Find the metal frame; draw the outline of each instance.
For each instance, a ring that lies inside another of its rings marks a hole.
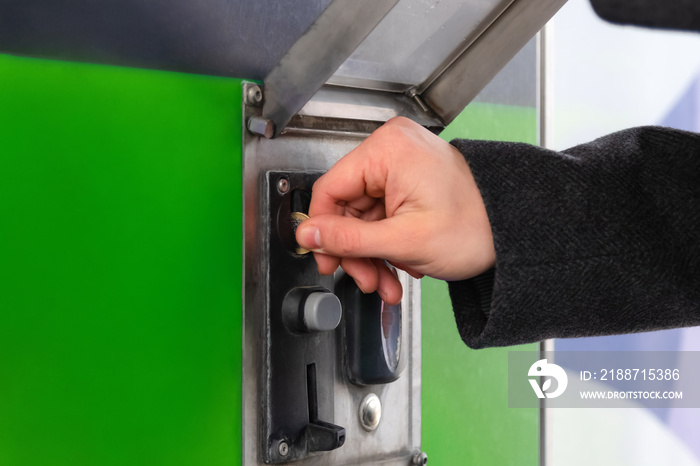
[[[447,123],[456,118],[463,109],[511,59],[544,25],[566,2],[566,0],[515,0],[448,68],[425,87],[420,86],[418,90],[425,103]]]
[[[364,0],[342,1],[336,0],[329,5],[306,32],[273,68],[264,80],[267,90],[262,116],[274,123],[274,136],[278,136],[289,121],[333,74],[393,7],[399,0]]]
[[[444,123],[432,113],[427,112],[418,106],[415,100],[403,94],[352,88],[346,88],[328,85],[321,88],[313,97],[299,112],[300,117],[315,117],[375,121],[381,124],[393,117],[400,116],[405,116],[428,128],[443,129]]]
[[[551,59],[552,53],[553,30],[551,25],[545,25],[538,35],[538,99],[537,103],[538,113],[539,145],[546,148],[552,148],[552,127],[553,99],[551,99],[554,89],[554,84],[552,78],[553,72]],[[539,448],[539,466],[547,466],[551,463],[553,456],[553,435],[552,424],[553,420],[552,411],[546,409],[546,400],[542,399],[540,403]],[[542,357],[554,351],[554,339],[549,339],[540,342],[540,353]]]

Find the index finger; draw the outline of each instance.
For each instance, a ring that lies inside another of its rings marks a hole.
[[[386,172],[382,160],[372,160],[371,155],[374,144],[373,134],[370,137],[342,158],[325,174],[319,178],[313,186],[311,202],[309,212],[310,216],[326,214],[344,215],[346,204],[359,200],[368,195],[381,198],[386,182]]]

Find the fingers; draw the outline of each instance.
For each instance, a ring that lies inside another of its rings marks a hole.
[[[366,258],[343,258],[341,261],[341,266],[346,273],[353,277],[358,287],[365,293],[371,293],[375,291],[379,288],[380,280],[379,272],[377,266],[373,260]]]
[[[342,258],[341,265],[347,274],[353,277],[359,289],[364,293],[371,293],[377,291],[384,302],[390,305],[394,305],[400,303],[402,298],[403,292],[401,284],[395,271],[389,268],[383,260],[378,259]]]
[[[347,258],[339,259],[336,257],[318,253],[315,253],[320,273],[327,275],[334,273],[337,268],[339,263],[348,275],[352,276],[360,290],[364,293],[370,293],[377,291],[384,302],[391,305],[397,304],[401,301],[403,292],[401,284],[395,271],[390,269],[383,260],[378,259],[356,258]]]
[[[317,267],[320,274],[325,275],[331,275],[337,270],[340,265],[340,258],[316,252],[314,252],[314,257],[317,263]]]
[[[390,305],[394,305],[400,303],[402,298],[403,292],[402,287],[395,270],[390,269],[383,260],[375,259],[371,259],[376,268],[378,275],[378,286],[377,290],[383,301]]]
[[[401,219],[396,218],[373,221],[366,221],[352,217],[343,217],[335,215],[320,215],[304,221],[297,230],[296,235],[297,242],[304,248],[323,254],[339,257],[379,257],[390,260],[403,261],[410,258],[405,255],[410,253],[411,235],[405,234],[408,230],[404,230],[405,218]],[[398,237],[401,231],[405,232],[401,238]]]
[[[311,217],[324,214],[342,214],[344,205],[363,198],[379,199],[384,197],[390,168],[397,159],[396,155],[406,153],[401,148],[409,127],[414,131],[421,126],[404,118],[394,118],[388,122],[372,134],[361,144],[342,158],[325,174],[318,179],[314,185],[309,213]]]

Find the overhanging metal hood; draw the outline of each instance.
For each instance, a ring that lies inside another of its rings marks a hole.
[[[278,135],[294,116],[384,121],[396,115],[407,116],[428,127],[440,129],[453,120],[462,110],[559,9],[567,0],[367,0],[346,2],[335,0],[321,15],[265,78],[265,99],[262,116],[269,124],[256,123],[265,136]],[[362,16],[374,9],[370,22]]]
[[[321,118],[383,121],[395,115],[408,116],[426,126],[439,128],[450,122],[567,0],[307,0],[292,2],[273,0],[99,0],[9,0],[0,3],[0,52],[25,55],[264,80],[265,88],[262,116],[268,136],[277,136],[293,118]]]

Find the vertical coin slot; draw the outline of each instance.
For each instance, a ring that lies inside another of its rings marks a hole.
[[[300,247],[296,240],[296,230],[301,223],[308,218],[308,214],[311,198],[310,190],[304,189],[291,189],[292,182],[284,177],[278,180],[278,192],[281,197],[279,210],[277,216],[277,227],[279,236],[286,249],[300,256],[308,255],[310,251]],[[283,192],[279,186],[284,180],[286,188]]]
[[[309,418],[309,422],[312,423],[318,420],[318,402],[316,386],[316,368],[315,363],[307,364],[307,384],[308,400]]]

